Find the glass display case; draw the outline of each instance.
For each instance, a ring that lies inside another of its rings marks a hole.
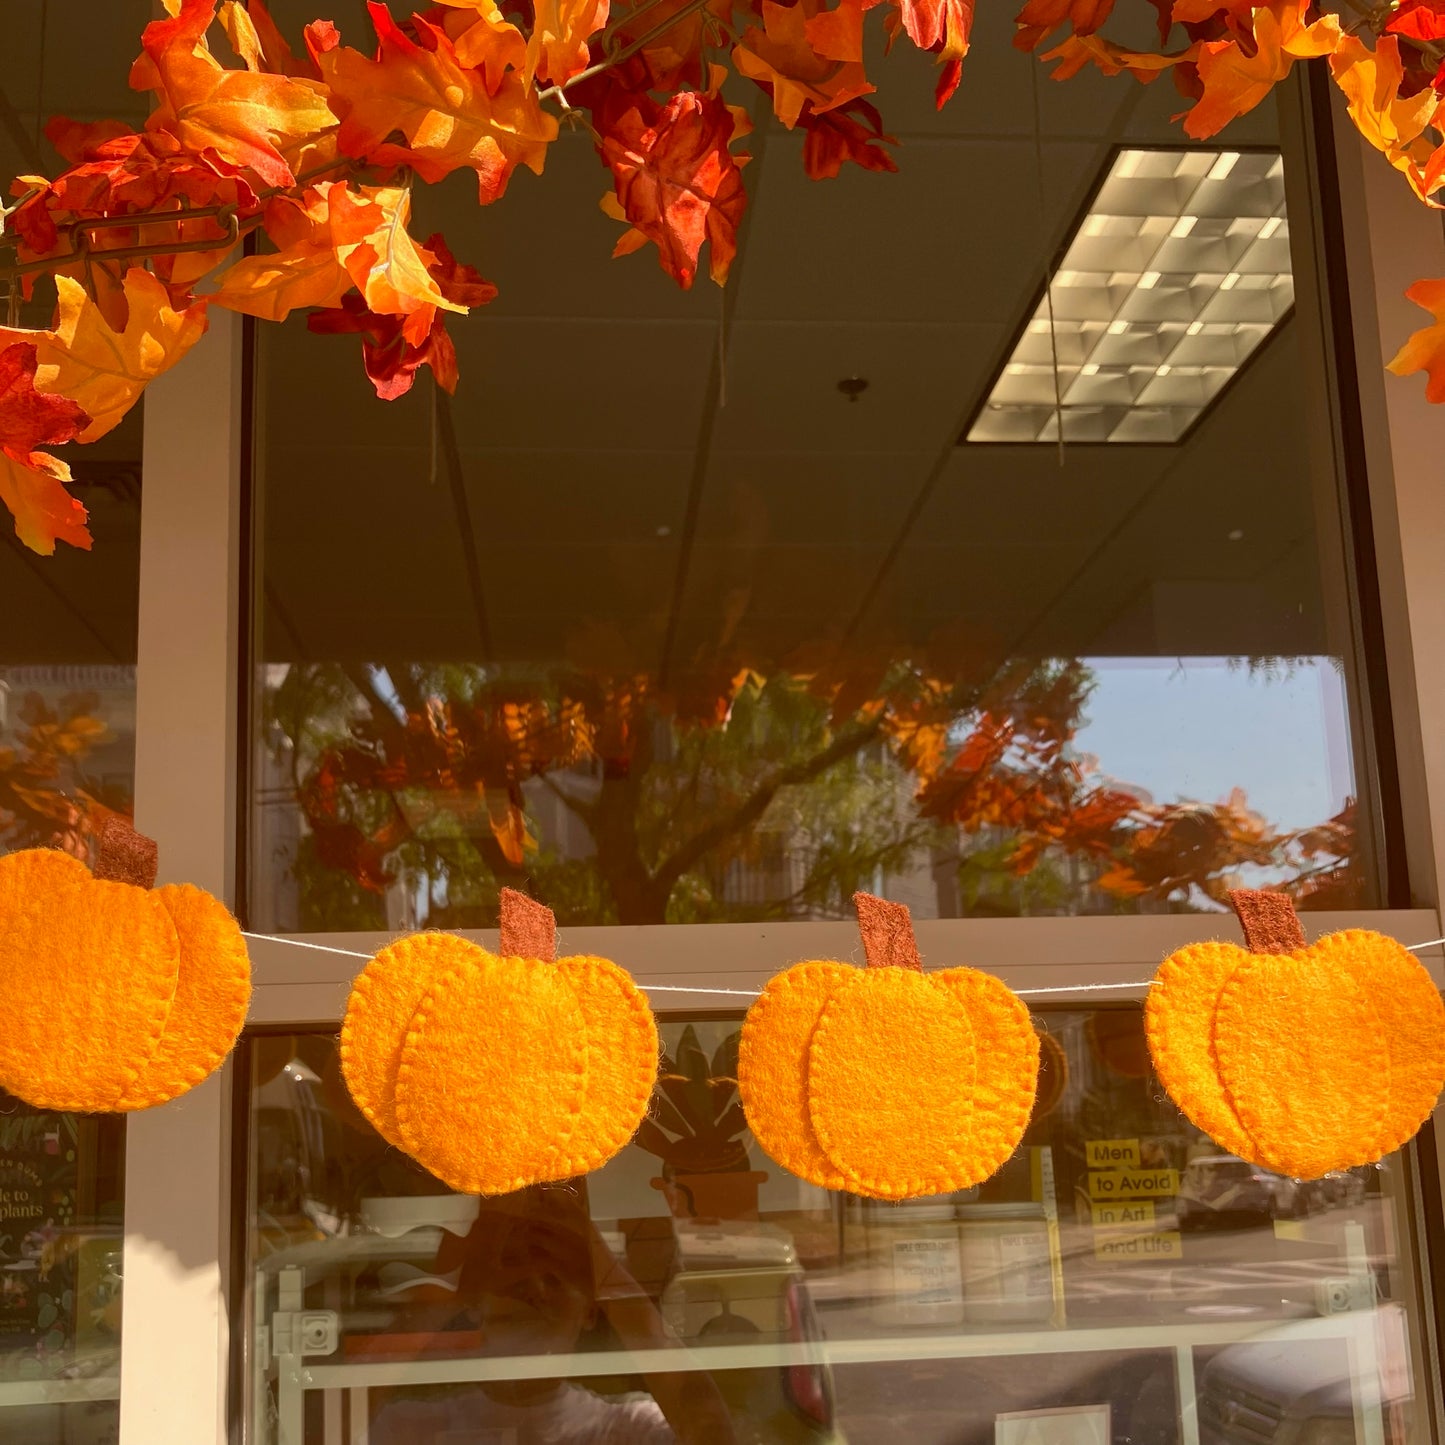
[[[1304,1184],[1227,1157],[1182,1119],[1151,1074],[1137,1006],[1040,1011],[1044,1061],[1038,1105],[1022,1147],[994,1179],[960,1194],[890,1205],[814,1188],[785,1173],[751,1142],[735,1088],[739,1014],[664,1014],[664,1055],[651,1113],[631,1146],[588,1178],[487,1200],[452,1194],[378,1137],[351,1104],[339,1073],[335,1035],[318,1032],[254,1036],[243,1046],[248,1150],[249,1409],[257,1445],[541,1445],[545,1442],[831,1445],[905,1438],[920,1445],[1403,1445],[1412,1438],[1421,1354],[1401,1202],[1406,1196],[1409,1156]]]

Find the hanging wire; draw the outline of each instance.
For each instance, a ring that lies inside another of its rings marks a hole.
[[[1036,997],[1139,990],[1160,987],[1152,978],[1106,983],[1088,983],[1017,989],[1012,990],[1018,997]],[[272,943],[360,960],[369,960],[374,956],[369,953],[314,943],[282,936],[243,931],[243,936],[251,940]],[[719,995],[756,999],[761,991],[754,989],[740,989],[717,986],[685,986],[646,984],[638,982],[638,987],[649,993],[663,993]],[[1414,952],[1445,944],[1445,937],[1403,946],[1409,951]]]
[[[1047,223],[1047,202],[1042,141],[1041,106],[1038,77],[1040,66],[1035,62],[1030,66],[1033,118],[1033,130],[1039,222],[1045,246],[1043,273],[1050,345],[1058,462],[1061,469],[1065,463],[1065,446],[1057,339],[1052,294],[1054,259],[1049,246],[1049,229]]]

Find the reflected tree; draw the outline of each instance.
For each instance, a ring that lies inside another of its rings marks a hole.
[[[396,663],[292,665],[267,695],[268,749],[307,825],[293,864],[306,927],[388,926],[381,897],[398,886],[417,895],[417,921],[459,927],[494,925],[500,886],[526,887],[551,905],[562,922],[645,923],[843,916],[853,891],[907,878],[910,888],[936,888],[940,914],[1150,911],[1206,907],[1242,879],[1275,881],[1314,906],[1338,906],[1359,892],[1352,807],[1306,831],[1282,831],[1251,810],[1239,790],[1218,803],[1156,803],[1141,791],[1105,778],[1075,743],[1095,679],[1081,661],[1048,659],[945,668],[927,656],[852,658],[847,672],[817,666],[697,668],[669,688],[644,671]]]
[[[87,859],[91,843],[110,816],[132,817],[133,803],[130,787],[95,777],[86,767],[94,751],[113,739],[100,713],[99,697],[90,693],[67,694],[54,707],[33,691],[20,698],[13,744],[0,746],[0,853],[31,847],[54,847]]]

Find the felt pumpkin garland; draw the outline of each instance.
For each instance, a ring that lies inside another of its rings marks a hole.
[[[95,871],[68,854],[43,848],[0,857],[0,1084],[35,1107],[80,1112],[121,1112],[148,1108],[178,1097],[213,1073],[229,1053],[245,1020],[250,994],[250,960],[237,923],[222,902],[191,884],[155,888],[157,846],[117,818],[104,829]]]
[[[660,1044],[648,1001],[626,972],[606,959],[584,956],[555,959],[555,921],[549,910],[508,888],[501,895],[501,942],[498,956],[454,934],[424,933],[404,938],[377,953],[354,983],[341,1032],[341,1065],[347,1086],[358,1107],[383,1137],[459,1192],[490,1195],[574,1177],[599,1167],[625,1146],[645,1116],[657,1072]]]
[[[1242,925],[1247,949],[1224,941],[1191,945],[1172,954],[1158,970],[1145,1007],[1146,1034],[1155,1071],[1172,1099],[1192,1122],[1230,1153],[1302,1180],[1378,1160],[1410,1139],[1428,1117],[1445,1085],[1445,1005],[1423,965],[1397,941],[1376,932],[1356,929],[1333,933],[1308,946],[1291,900],[1281,893],[1235,890],[1229,897]]]
[[[907,908],[862,893],[854,895],[868,968],[832,961],[801,962],[771,980],[747,1013],[740,1039],[738,1091],[757,1143],[779,1164],[813,1184],[884,1199],[901,1199],[967,1188],[994,1173],[1017,1148],[1034,1106],[1040,1046],[1026,1007],[999,979],[966,967],[923,973]]]

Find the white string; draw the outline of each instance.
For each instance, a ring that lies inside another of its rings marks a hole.
[[[1069,994],[1081,994],[1105,991],[1146,989],[1153,985],[1152,979],[1107,983],[1093,983],[1016,989],[1012,992],[1021,997]],[[243,931],[243,936],[250,939],[359,959],[371,959],[371,954],[275,935],[268,935]],[[648,993],[670,993],[720,995],[749,998],[757,998],[760,991],[719,987],[638,984]],[[1412,952],[1445,944],[1445,937],[1403,946]]]

